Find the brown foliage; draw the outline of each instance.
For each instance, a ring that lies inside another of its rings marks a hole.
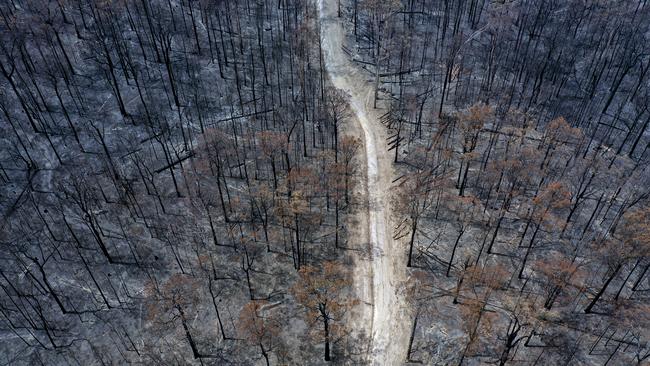
[[[278,319],[271,315],[265,315],[266,309],[269,305],[268,301],[256,300],[248,303],[242,308],[239,314],[238,331],[241,337],[251,343],[258,345],[263,344],[267,350],[272,348],[272,344],[280,332],[280,325]]]
[[[288,149],[288,142],[287,135],[284,133],[272,131],[261,131],[256,134],[257,140],[261,150],[263,154],[267,157],[272,158],[279,153]]]
[[[646,257],[650,255],[650,207],[643,207],[631,211],[624,215],[624,224],[622,229],[622,233],[625,239],[624,239],[632,255],[640,257]]]
[[[351,284],[345,273],[345,269],[339,264],[333,261],[325,261],[319,269],[319,267],[308,265],[301,268],[299,272],[299,279],[291,290],[297,300],[306,310],[305,317],[309,324],[313,324],[316,322],[330,322],[329,326],[331,336],[335,337],[343,335],[343,326],[337,323],[341,319],[348,308],[356,304],[358,301],[347,298],[344,293]],[[321,336],[325,336],[323,329],[319,329],[315,332]]]
[[[165,321],[162,318],[179,307],[183,309],[189,308],[198,302],[200,290],[198,281],[192,277],[182,274],[174,274],[165,282],[160,287],[151,282],[147,284],[145,291],[147,298],[147,319],[159,322]]]
[[[463,153],[471,152],[475,149],[478,139],[478,135],[485,124],[494,117],[494,112],[491,106],[479,103],[470,107],[466,112],[457,114],[462,137],[463,149]]]

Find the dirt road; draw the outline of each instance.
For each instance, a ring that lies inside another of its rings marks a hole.
[[[363,320],[371,336],[367,360],[370,365],[399,365],[405,362],[408,333],[405,327],[405,305],[402,297],[398,295],[398,290],[405,277],[405,253],[392,238],[390,197],[393,175],[393,169],[391,159],[386,149],[386,131],[379,121],[380,110],[373,109],[373,99],[374,91],[372,82],[368,81],[368,74],[353,63],[342,48],[345,41],[344,30],[337,16],[337,0],[318,0],[321,25],[321,39],[327,71],[334,85],[349,95],[349,103],[357,118],[363,137],[367,162],[367,179],[368,201],[367,220],[360,220],[360,224],[367,223],[372,255],[370,266],[361,266],[361,270],[355,270],[355,285],[361,300],[372,304],[371,311],[373,315],[363,314]],[[359,273],[364,271],[372,273]]]

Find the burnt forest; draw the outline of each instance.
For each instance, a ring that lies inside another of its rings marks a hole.
[[[303,365],[604,366],[650,365],[650,4],[645,0],[0,0],[0,365],[201,365]]]

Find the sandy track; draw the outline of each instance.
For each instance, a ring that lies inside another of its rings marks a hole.
[[[349,58],[342,49],[345,40],[343,28],[336,14],[337,0],[318,0],[321,25],[321,38],[326,68],[334,85],[349,95],[349,103],[357,118],[362,131],[367,162],[368,215],[367,220],[359,220],[360,225],[367,222],[372,255],[372,261],[369,266],[361,266],[372,273],[364,274],[355,269],[355,286],[361,299],[372,303],[372,316],[363,313],[363,321],[369,318],[370,324],[364,324],[370,330],[371,338],[367,362],[372,365],[397,365],[405,362],[408,337],[405,318],[405,305],[403,299],[398,294],[398,290],[405,277],[405,253],[392,238],[390,200],[393,172],[392,163],[385,145],[385,129],[379,121],[379,112],[372,105],[374,91],[372,83],[368,81],[362,71]]]

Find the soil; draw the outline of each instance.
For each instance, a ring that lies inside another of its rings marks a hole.
[[[407,306],[400,292],[406,279],[406,251],[403,243],[393,240],[392,229],[391,191],[393,186],[394,172],[391,157],[386,148],[386,131],[379,118],[382,113],[381,105],[373,109],[374,86],[366,71],[354,64],[343,48],[346,39],[344,29],[337,15],[337,0],[319,0],[319,10],[321,25],[321,38],[326,68],[333,85],[348,94],[350,106],[357,120],[349,126],[350,133],[359,136],[363,142],[367,183],[363,185],[367,204],[351,219],[355,226],[348,229],[351,242],[356,240],[367,244],[370,255],[365,257],[361,254],[356,256],[353,273],[354,287],[364,309],[352,313],[353,328],[360,334],[370,334],[366,357],[367,363],[373,365],[396,365],[405,363],[408,338]]]

